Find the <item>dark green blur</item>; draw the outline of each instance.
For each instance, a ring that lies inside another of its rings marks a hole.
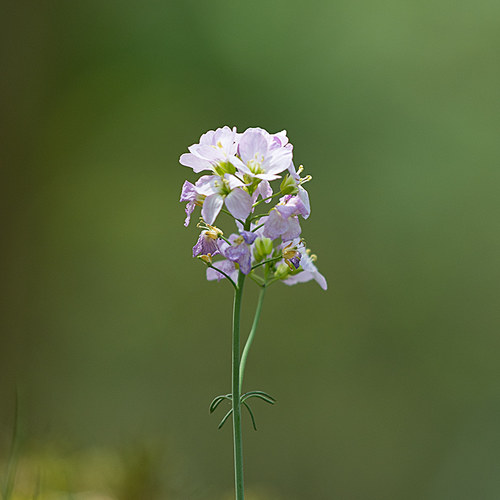
[[[212,396],[230,391],[230,335],[232,290],[228,283],[206,283],[203,265],[190,257],[198,230],[184,227],[184,207],[177,201],[183,181],[196,179],[191,170],[178,164],[178,157],[207,130],[226,125],[288,131],[296,159],[314,179],[308,185],[313,211],[302,232],[330,286],[325,293],[314,282],[289,288],[278,283],[270,288],[246,373],[246,389],[263,389],[279,399],[275,407],[254,403],[258,433],[244,420],[244,454],[249,500],[495,500],[499,498],[500,430],[500,249],[499,226],[500,162],[500,5],[498,1],[415,0],[261,1],[37,2],[5,0],[0,4],[0,137],[0,274],[0,466],[6,459],[18,389],[23,460],[51,471],[59,459],[73,472],[57,482],[59,489],[100,491],[104,470],[120,471],[106,487],[109,498],[129,500],[183,499],[230,500],[233,478],[230,427],[217,431],[220,415],[207,414]],[[243,329],[249,329],[258,290],[250,281],[245,296]]]

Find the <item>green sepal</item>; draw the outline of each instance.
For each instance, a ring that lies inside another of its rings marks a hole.
[[[231,174],[235,174],[237,170],[236,167],[229,162],[221,162],[215,166],[214,170],[219,176],[223,177],[225,173]]]
[[[286,176],[281,183],[280,188],[281,192],[285,195],[298,193],[298,190],[297,185],[295,179],[288,174]]]

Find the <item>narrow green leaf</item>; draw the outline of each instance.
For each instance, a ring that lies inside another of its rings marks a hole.
[[[254,416],[252,411],[248,404],[246,402],[242,402],[242,403],[247,409],[250,415],[252,422],[254,430],[257,431],[257,429]]]
[[[222,401],[226,399],[227,400],[232,401],[231,396],[231,394],[226,394],[228,395],[221,395],[216,397],[211,403],[209,409],[210,409],[210,413],[213,413],[218,406]]]
[[[232,407],[223,418],[220,423],[218,427],[218,429],[221,429],[223,425],[224,425],[226,421],[232,413],[233,411]]]
[[[252,397],[257,397],[269,403],[270,404],[274,404],[276,401],[276,399],[268,394],[262,391],[249,391],[242,396],[241,400],[242,402]]]

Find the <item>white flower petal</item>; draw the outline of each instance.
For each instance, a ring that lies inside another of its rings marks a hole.
[[[231,214],[236,218],[244,220],[248,217],[251,211],[252,207],[252,199],[250,195],[245,191],[241,189],[237,188],[232,191],[225,199],[226,206]]]
[[[202,211],[201,211],[203,219],[207,224],[212,225],[216,218],[222,208],[224,200],[222,196],[218,194],[212,194],[205,199],[203,204]]]
[[[268,142],[263,134],[257,130],[248,130],[242,134],[238,148],[241,158],[245,164],[255,159],[255,155],[258,155],[259,159],[267,154],[268,148]]]
[[[203,159],[198,157],[191,153],[186,153],[180,156],[179,161],[182,165],[193,168],[194,172],[198,173],[204,170],[212,170],[211,163]]]

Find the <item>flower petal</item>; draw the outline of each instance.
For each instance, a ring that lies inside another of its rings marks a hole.
[[[308,218],[311,212],[311,210],[308,192],[301,186],[298,186],[298,196],[303,204],[304,210],[301,214],[304,218],[304,220]]]
[[[210,175],[204,175],[198,179],[195,185],[196,190],[200,195],[209,196],[218,193],[218,189],[215,187],[215,183],[218,179],[218,176]]]
[[[185,209],[186,215],[184,226],[186,227],[189,225],[192,212],[193,212],[196,206],[196,203],[193,201],[189,202],[188,202]]]
[[[263,180],[272,181],[280,178],[281,176],[274,174],[267,173],[257,174],[256,175],[251,173],[248,175],[250,175]]]
[[[180,198],[180,202],[189,201],[194,201],[196,198],[197,193],[195,187],[191,182],[187,181],[185,181],[182,187],[181,195]]]
[[[191,153],[185,153],[180,157],[179,162],[183,165],[189,167],[193,169],[196,174],[204,170],[212,170],[212,167],[209,161],[203,159],[196,156]]]
[[[242,230],[240,233],[246,243],[249,245],[253,244],[256,238],[257,238],[257,234],[255,232]]]
[[[289,276],[289,277],[284,280],[283,279],[283,283],[290,286],[299,283],[304,283],[314,279],[313,273],[312,273],[308,271],[302,271],[297,274]]]
[[[263,230],[263,235],[273,240],[277,238],[287,231],[288,227],[287,219],[283,218],[280,214],[276,209],[272,209],[270,213],[265,222]]]
[[[252,207],[252,199],[250,195],[245,191],[239,188],[232,191],[225,199],[226,206],[231,214],[236,218],[244,220],[248,217],[251,211]]]
[[[287,219],[288,226],[286,230],[281,236],[283,241],[293,240],[301,235],[301,229],[298,217],[291,217]]]
[[[291,150],[287,148],[280,148],[271,151],[265,162],[263,166],[267,174],[277,174],[289,168],[292,161],[293,154]]]
[[[207,236],[207,231],[202,231],[196,243],[193,248],[193,257],[200,255],[206,255],[208,254],[215,255],[219,254],[219,249],[217,244],[217,240],[215,240],[209,236]]]
[[[257,200],[259,195],[263,198],[261,199],[269,198],[274,193],[270,184],[267,180],[262,180],[258,185],[252,196],[252,200],[254,204]],[[271,199],[267,199],[265,203],[270,203]]]
[[[259,157],[263,157],[267,154],[268,148],[268,142],[262,132],[258,130],[251,130],[251,129],[244,132],[240,140],[238,148],[242,161],[246,164],[249,160],[254,160],[256,153]]]
[[[224,178],[228,183],[231,190],[236,189],[234,188],[244,187],[245,185],[242,181],[235,176],[230,174],[224,174]]]
[[[212,194],[204,200],[201,213],[204,221],[211,226],[213,224],[217,216],[222,208],[224,202],[223,197],[219,194]]]
[[[327,282],[325,277],[318,271],[319,272],[314,273],[314,278],[323,290],[327,290]]]

